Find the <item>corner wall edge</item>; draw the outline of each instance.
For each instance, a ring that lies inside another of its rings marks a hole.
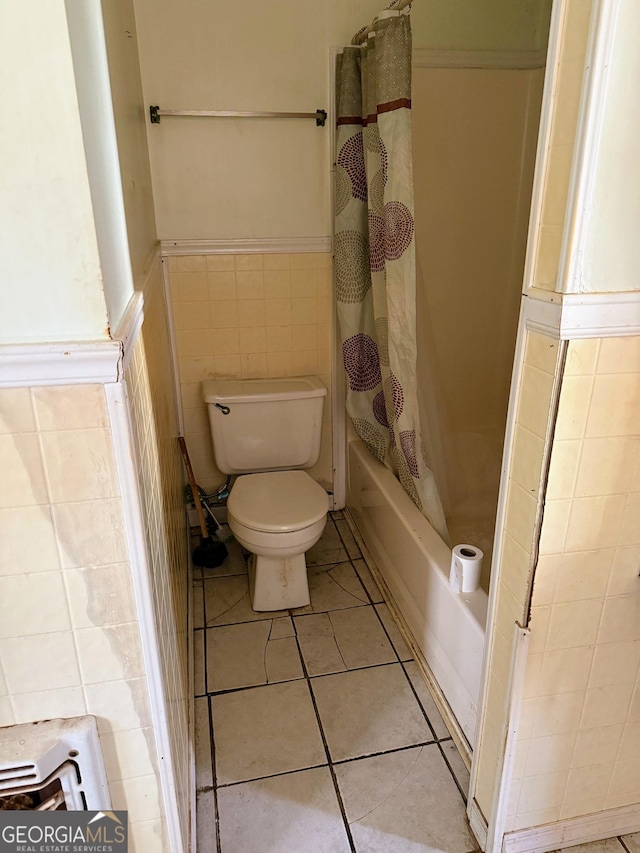
[[[541,293],[530,290],[523,296],[526,326],[529,331],[535,331],[559,340],[570,340],[590,338],[623,337],[640,335],[640,291],[620,291],[608,293]]]

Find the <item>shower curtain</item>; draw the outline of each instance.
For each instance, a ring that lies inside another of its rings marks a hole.
[[[345,48],[338,58],[335,207],[335,260],[337,307],[344,365],[348,382],[346,406],[356,432],[373,455],[394,471],[407,493],[447,543],[447,527],[437,487],[422,441],[418,412],[416,369],[416,286],[411,135],[411,33],[409,16],[395,11],[383,11],[365,45]]]

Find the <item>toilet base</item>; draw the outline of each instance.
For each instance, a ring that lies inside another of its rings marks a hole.
[[[251,554],[249,561],[249,581],[252,606],[254,611],[275,611],[307,606],[310,602],[305,553],[288,557],[270,557]]]

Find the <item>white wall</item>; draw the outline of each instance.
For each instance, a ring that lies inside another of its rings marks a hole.
[[[139,289],[157,240],[146,129],[146,113],[142,88],[137,36],[133,0],[102,0],[102,10],[118,151],[122,193],[124,202],[131,267],[135,286]]]
[[[329,106],[329,47],[344,44],[380,8],[379,0],[304,2],[297,0],[274,0],[268,4],[255,0],[236,4],[190,0],[136,0],[143,85],[146,106],[156,104],[165,109],[311,111]],[[161,239],[327,236],[330,232],[330,127],[318,128],[313,120],[163,118],[159,126],[148,126],[158,234]]]
[[[640,78],[640,6],[636,0],[620,0],[609,64],[602,129],[596,156],[593,196],[589,202],[590,218],[587,230],[585,255],[581,277],[577,284],[581,291],[624,291],[640,289],[640,241],[637,236],[640,219],[640,159],[638,155],[638,141],[640,137],[640,112],[638,108],[638,82]]]
[[[134,291],[129,258],[126,221],[124,213],[114,119],[100,0],[65,0],[83,137],[102,272],[104,290],[111,332],[116,328]]]
[[[64,0],[23,0],[19,3],[0,3],[0,108],[4,117],[0,125],[0,150],[2,154],[2,179],[0,183],[0,256],[2,260],[2,286],[0,290],[0,343],[104,339],[108,337],[107,317],[82,138],[65,11]]]
[[[131,0],[115,0],[102,4],[100,0],[66,0],[66,4],[84,143],[91,185],[92,198],[110,327],[116,330],[136,286],[141,286],[156,239],[151,183],[133,5]]]

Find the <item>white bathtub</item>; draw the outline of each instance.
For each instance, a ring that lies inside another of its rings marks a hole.
[[[401,613],[470,746],[474,745],[488,599],[483,590],[461,595],[451,591],[448,580],[451,551],[415,506],[391,472],[371,455],[360,441],[351,441],[348,450],[348,483],[347,506]]]

